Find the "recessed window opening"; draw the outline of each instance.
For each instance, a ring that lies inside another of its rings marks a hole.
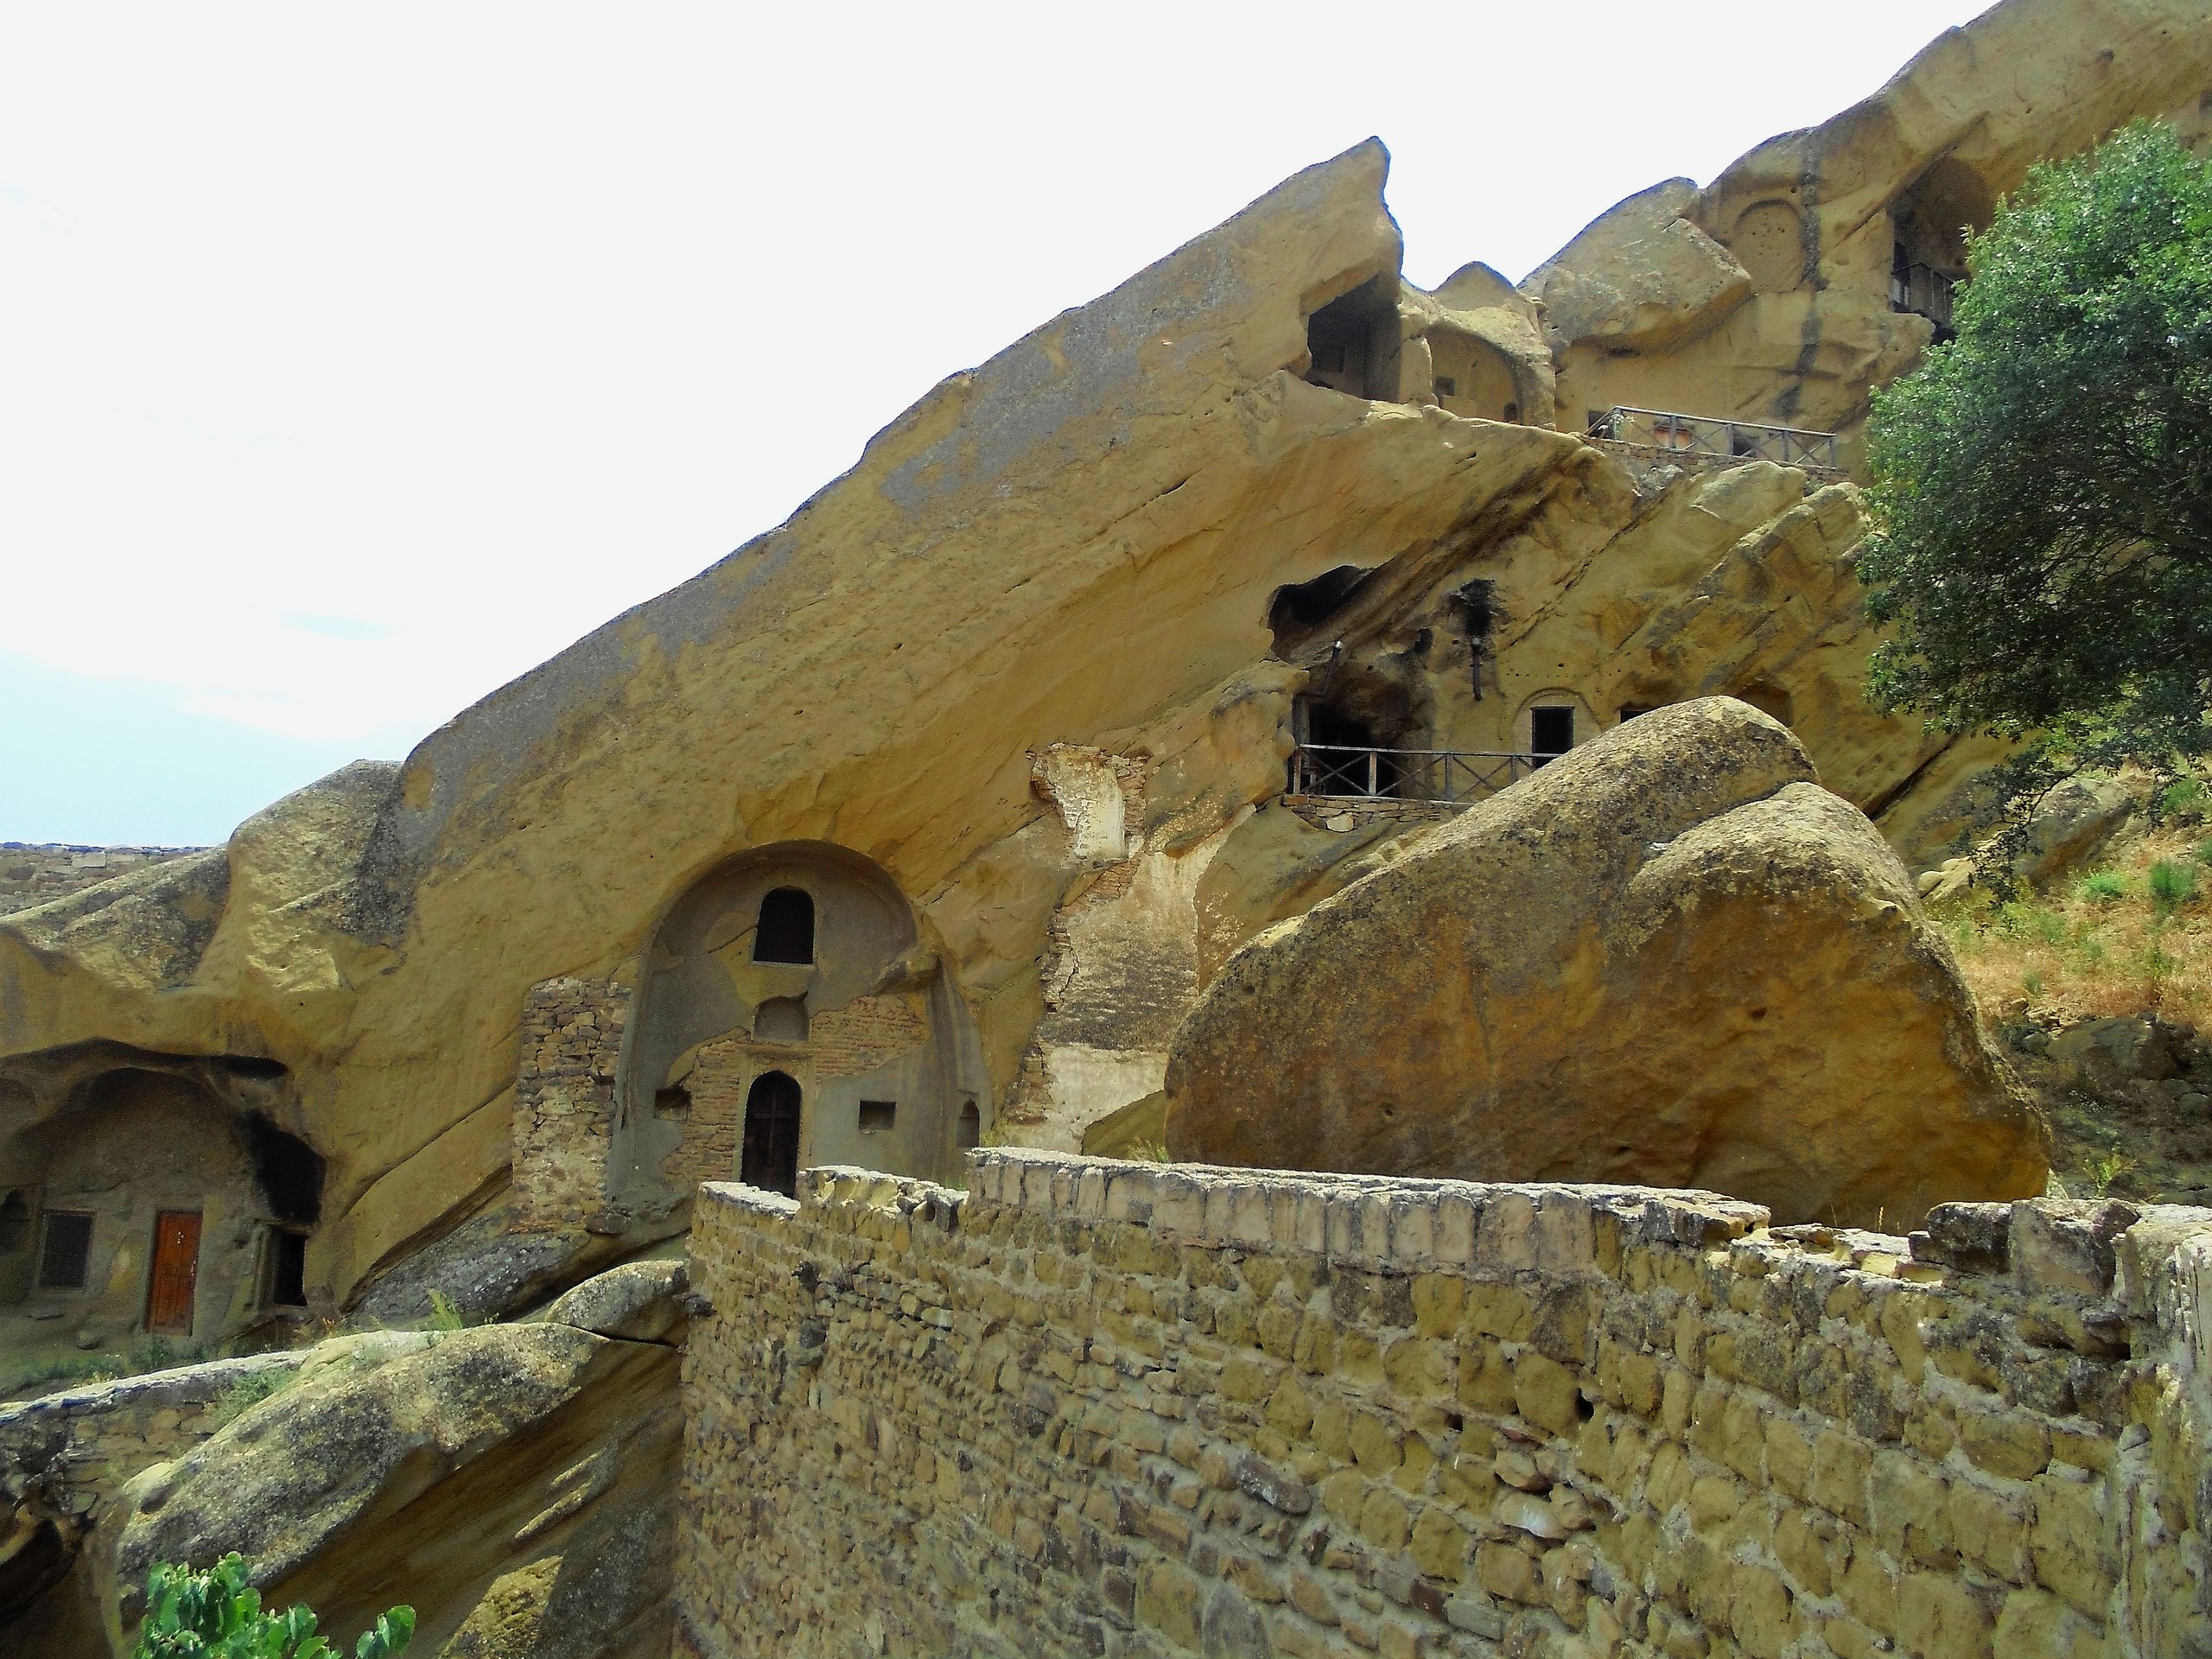
[[[1520,405],[1516,402],[1508,401],[1503,406],[1502,418],[1505,423],[1519,423],[1521,420]]]
[[[753,1034],[757,1041],[782,1045],[804,1044],[809,1038],[810,1023],[805,1001],[799,998],[776,998],[763,1001],[756,1011]]]
[[[1618,721],[1623,723],[1654,711],[1662,705],[1638,703],[1623,703],[1618,709]]]
[[[961,1149],[973,1149],[981,1144],[980,1109],[977,1102],[971,1098],[963,1102],[958,1116],[957,1131],[957,1145]]]
[[[325,1160],[305,1141],[257,1115],[249,1117],[245,1127],[258,1181],[277,1221],[311,1224],[319,1219]]]
[[[1434,379],[1434,391],[1438,397],[1451,397],[1457,396],[1457,383],[1453,377],[1439,375]]]
[[[808,964],[814,963],[815,906],[810,894],[798,887],[779,887],[766,893],[760,903],[753,959],[761,963]]]
[[[863,1100],[859,1103],[858,1119],[859,1131],[863,1134],[875,1134],[891,1132],[895,1125],[897,1106],[894,1101]]]
[[[802,1111],[802,1091],[796,1079],[781,1071],[769,1071],[756,1079],[747,1093],[740,1165],[740,1179],[746,1185],[795,1197]]]
[[[1361,397],[1395,397],[1398,351],[1397,281],[1388,274],[1370,280],[1313,312],[1307,319],[1307,346],[1310,365],[1306,377],[1310,383]]]
[[[87,1280],[93,1217],[87,1212],[48,1211],[43,1220],[37,1279],[39,1288],[70,1290],[85,1288]]]
[[[17,1188],[0,1198],[0,1254],[18,1254],[29,1249],[31,1236],[31,1209],[28,1193]]]
[[[1572,706],[1539,705],[1530,710],[1530,750],[1540,764],[1568,752],[1574,747],[1575,709]]]
[[[264,1303],[271,1307],[304,1307],[307,1303],[304,1271],[308,1234],[298,1230],[281,1228],[271,1230],[268,1238],[268,1268]]]
[[[653,1104],[655,1116],[661,1118],[679,1117],[690,1113],[694,1100],[688,1088],[680,1084],[662,1088],[655,1092]]]

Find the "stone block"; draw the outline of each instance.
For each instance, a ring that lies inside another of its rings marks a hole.
[[[2115,1267],[2114,1240],[2140,1217],[2136,1207],[2114,1200],[2065,1200],[2039,1199],[2012,1205],[2009,1240],[2012,1272],[2020,1289],[2027,1293],[2100,1297],[2112,1290]]]

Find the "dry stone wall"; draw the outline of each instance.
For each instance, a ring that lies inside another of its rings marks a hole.
[[[2186,1655],[2212,1651],[2202,1520],[2212,1212],[2046,1201],[1942,1207],[1912,1240],[1806,1226],[1772,1230],[1757,1206],[1695,1193],[1294,1175],[1126,1163],[993,1148],[975,1152],[968,1193],[845,1169],[808,1172],[797,1202],[728,1185],[705,1188],[695,1219],[691,1279],[704,1304],[687,1353],[679,1653],[880,1654],[1726,1656]]]
[[[620,1228],[611,1213],[610,1154],[616,1116],[618,1066],[629,997],[627,988],[615,982],[562,977],[534,984],[525,996],[521,1025],[521,1058],[515,1090],[512,1135],[512,1171],[519,1217],[525,1226],[576,1225]]]

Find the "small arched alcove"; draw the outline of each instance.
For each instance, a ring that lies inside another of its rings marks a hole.
[[[740,1179],[772,1149],[777,1171],[838,1162],[956,1181],[965,1179],[956,1141],[961,1100],[987,1095],[974,1024],[950,976],[924,947],[912,906],[885,870],[860,855],[826,842],[788,842],[740,854],[708,873],[672,904],[655,932],[625,1047],[613,1154],[626,1206],[641,1215],[683,1204],[698,1181]],[[862,1103],[893,1104],[893,1127],[862,1132]],[[758,1141],[756,1128],[778,1122],[772,1144]]]

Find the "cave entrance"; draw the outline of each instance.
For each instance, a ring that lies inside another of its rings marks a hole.
[[[1397,394],[1400,338],[1395,276],[1386,273],[1376,276],[1322,306],[1307,318],[1308,383],[1369,399],[1395,399]]]
[[[783,1071],[769,1071],[756,1078],[748,1091],[744,1122],[739,1178],[745,1185],[795,1198],[802,1115],[802,1090],[797,1080]]]

